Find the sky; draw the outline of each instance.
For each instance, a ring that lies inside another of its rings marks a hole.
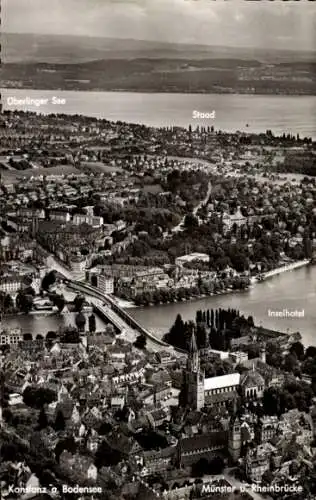
[[[4,32],[19,33],[26,33],[97,36],[115,38],[123,38],[209,45],[304,50],[316,50],[316,12],[315,3],[304,0],[297,2],[266,1],[256,2],[248,2],[244,0],[103,0],[2,0],[2,28]]]

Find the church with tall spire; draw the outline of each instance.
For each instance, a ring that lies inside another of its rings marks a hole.
[[[196,410],[200,410],[204,407],[205,403],[204,396],[204,384],[205,376],[204,371],[201,370],[200,364],[199,353],[196,339],[195,330],[193,327],[191,337],[190,346],[186,369],[184,375],[184,379],[186,402],[191,408]]]
[[[187,361],[183,374],[183,388],[179,401],[181,405],[187,406],[194,410],[200,410],[205,406],[224,406],[237,399],[240,389],[247,399],[262,398],[265,386],[265,381],[259,372],[256,371],[254,367],[241,375],[238,371],[215,377],[205,378],[205,372],[200,365],[200,359],[196,336],[196,331],[193,325],[192,330]]]

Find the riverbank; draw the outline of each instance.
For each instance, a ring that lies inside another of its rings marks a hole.
[[[290,271],[306,266],[310,264],[310,259],[304,259],[299,261],[288,263],[290,264],[285,264],[265,273],[259,274],[255,276],[250,279],[250,286],[248,286],[243,289],[234,289],[230,287],[217,292],[213,292],[208,294],[195,295],[188,298],[184,298],[179,300],[177,299],[163,303],[162,302],[158,304],[151,303],[145,306],[137,306],[134,302],[130,301],[116,297],[114,298],[119,306],[126,309],[130,309],[153,307],[159,305],[175,303],[190,302],[211,297],[215,297],[220,295],[224,295],[243,292],[248,290],[256,284],[267,279],[284,273]]]
[[[238,293],[249,290],[249,287],[242,289],[234,289],[230,288],[224,289],[220,291],[207,294],[202,294],[196,295],[186,298],[178,299],[174,299],[173,301],[161,302],[157,303],[159,304],[150,303],[147,305],[137,305],[133,302],[122,299],[115,297],[115,300],[120,307],[127,309],[132,308],[134,309],[139,308],[152,307],[167,304],[190,302],[197,300],[224,295],[232,293]]]
[[[129,301],[125,299],[120,298],[114,295],[112,295],[113,298],[119,307],[121,307],[125,309],[134,308],[139,307],[134,304],[134,302],[130,301]]]
[[[302,260],[283,265],[265,273],[261,273],[262,278],[260,279],[259,280],[258,276],[251,278],[251,283],[254,284],[259,281],[262,281],[277,275],[303,267],[310,264],[310,259],[304,259]]]
[[[198,309],[204,310],[209,309],[238,309],[245,317],[252,316],[257,324],[269,329],[285,333],[291,333],[300,332],[302,336],[302,343],[307,346],[315,345],[316,313],[315,307],[316,293],[316,265],[298,267],[294,272],[284,272],[273,278],[259,282],[252,286],[244,293],[231,293],[178,303],[158,305],[154,307],[140,307],[128,310],[131,315],[146,328],[155,333],[156,336],[162,338],[163,334],[169,331],[178,313],[184,321],[194,320]],[[282,311],[285,307],[290,311],[304,309],[304,317],[270,317],[269,311]]]

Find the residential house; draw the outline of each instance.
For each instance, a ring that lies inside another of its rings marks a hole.
[[[260,445],[253,449],[249,449],[246,456],[245,463],[245,467],[246,473],[248,480],[254,483],[260,483],[262,479],[263,474],[270,469],[271,456],[276,450],[270,443],[266,443],[261,445]]]
[[[169,446],[160,450],[156,450],[144,451],[141,456],[141,462],[143,467],[141,471],[141,476],[147,476],[153,474],[165,472],[172,464],[175,461],[176,457],[177,450],[176,446]]]
[[[72,477],[80,482],[85,480],[96,481],[98,473],[97,469],[90,457],[77,454],[73,455],[67,451],[65,449],[60,456],[60,460],[59,461],[61,469],[65,469],[67,473],[71,474]]]

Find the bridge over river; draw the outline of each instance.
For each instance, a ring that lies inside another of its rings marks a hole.
[[[88,298],[100,315],[108,318],[118,330],[125,333],[127,339],[132,341],[135,332],[145,336],[147,340],[147,347],[152,350],[157,352],[162,351],[167,351],[178,357],[188,353],[184,350],[173,347],[157,337],[151,332],[144,327],[124,309],[120,306],[112,296],[104,294],[94,287],[82,281],[75,281],[70,270],[66,267],[64,263],[51,254],[47,260],[47,264],[50,270],[56,270],[62,277],[64,282],[67,287],[84,295]]]
[[[56,270],[63,278],[65,285],[69,288],[85,295],[90,301],[100,315],[105,317],[120,331],[125,333],[128,340],[133,340],[134,333],[144,335],[147,340],[147,347],[154,351],[168,351],[177,356],[187,354],[186,351],[173,347],[155,336],[154,334],[145,328],[124,309],[120,306],[112,296],[104,294],[94,287],[84,282],[74,280],[71,271],[61,262],[55,256],[50,255],[47,260],[48,267],[52,270]]]
[[[118,304],[114,298],[101,292],[96,288],[89,285],[83,282],[76,281],[65,278],[64,283],[71,289],[88,296],[97,311],[112,322],[116,328],[122,332],[126,332],[129,338],[132,330],[137,332],[137,333],[145,336],[147,340],[147,346],[153,350],[158,351],[168,351],[176,355],[181,355],[186,354],[186,352],[171,346],[157,337],[151,332],[146,329],[125,310]]]

